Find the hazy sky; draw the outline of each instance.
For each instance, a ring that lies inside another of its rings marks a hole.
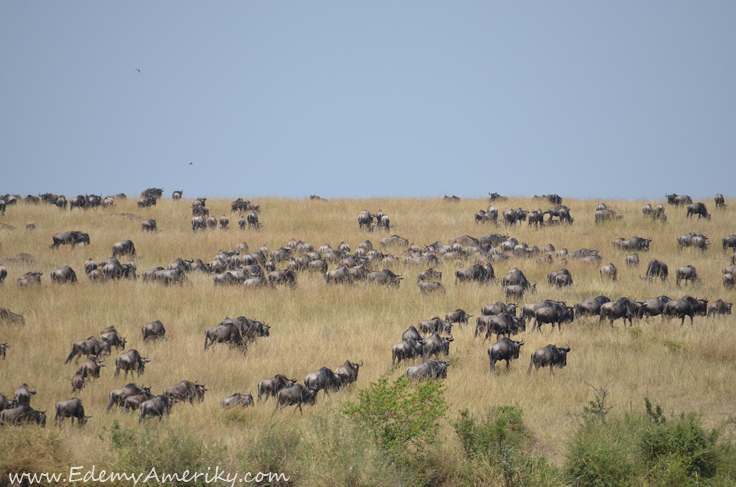
[[[270,195],[292,197],[442,196],[480,197],[492,191],[515,196],[555,192],[570,197],[663,198],[665,192],[687,193],[695,197],[736,196],[736,2],[624,1],[609,2],[383,1],[92,2],[6,1],[0,2],[0,193],[137,193],[150,186],[185,190],[185,197]]]

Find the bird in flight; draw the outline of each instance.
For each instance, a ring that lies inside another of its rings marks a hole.
[[[193,165],[193,161],[192,163],[191,161],[189,165]]]
[[[141,73],[141,70],[137,68],[136,67],[136,71],[139,73]]]

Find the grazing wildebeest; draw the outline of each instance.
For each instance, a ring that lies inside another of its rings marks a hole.
[[[651,280],[658,276],[662,281],[667,280],[668,276],[668,267],[664,262],[654,259],[649,263],[645,277],[640,278],[646,280]]]
[[[447,377],[447,368],[450,366],[449,362],[443,361],[428,360],[422,364],[408,367],[405,374],[409,381],[428,379],[428,378],[435,379],[443,379]]]
[[[501,282],[501,287],[506,287],[512,285],[521,285],[524,289],[531,288],[532,284],[528,281],[523,272],[516,268],[512,268],[507,274],[502,277]]]
[[[85,381],[86,377],[82,371],[78,370],[72,378],[71,381],[72,389],[71,393],[74,394],[82,389],[85,385]]]
[[[86,416],[80,399],[76,398],[71,399],[59,402],[56,406],[55,423],[61,426],[61,424],[65,418],[71,418],[72,426],[74,423],[74,419],[77,418],[77,425],[80,427],[84,425],[92,416]]]
[[[445,290],[441,283],[437,282],[419,282],[418,285],[421,294],[428,294],[438,292],[444,293]]]
[[[206,351],[208,347],[216,343],[228,343],[231,347],[235,347],[239,349],[244,353],[247,351],[247,347],[243,340],[242,335],[238,327],[231,323],[223,323],[206,330],[205,335],[204,350]]]
[[[626,265],[630,267],[637,267],[640,263],[638,254],[634,253],[627,256],[626,257]]]
[[[715,200],[714,198],[716,208],[720,208],[722,209],[726,207],[724,195],[719,193],[715,195]]]
[[[255,230],[259,230],[262,226],[262,225],[259,221],[258,214],[255,212],[250,212],[246,215],[246,219],[248,227],[249,228],[254,228]]]
[[[652,239],[647,239],[636,236],[630,239],[626,240],[619,240],[619,245],[622,250],[627,250],[648,251]]]
[[[516,316],[517,305],[513,303],[506,303],[499,301],[494,304],[485,306],[481,310],[481,315],[497,315],[503,313],[508,313],[513,316]]]
[[[374,217],[369,211],[365,210],[359,214],[358,219],[359,227],[361,230],[363,226],[370,227],[373,222]]]
[[[50,249],[58,249],[60,245],[71,244],[71,249],[74,250],[75,245],[80,244],[90,245],[90,240],[88,234],[77,231],[71,231],[57,234],[52,237],[53,243]]]
[[[77,277],[75,272],[70,266],[66,266],[50,273],[50,278],[52,283],[58,284],[73,283],[77,282]]]
[[[504,292],[505,292],[505,296],[507,300],[513,298],[519,300],[523,298],[526,288],[522,285],[510,285],[505,287]],[[529,288],[532,293],[536,293],[536,283]]]
[[[601,279],[607,278],[613,281],[617,281],[617,269],[613,263],[608,263],[610,264],[605,265],[600,268],[599,272]]]
[[[684,195],[679,195],[672,193],[674,194],[668,195],[666,194],[667,203],[671,205],[678,206],[682,206],[694,203],[693,202],[690,196]]]
[[[578,303],[574,306],[575,313],[575,317],[579,318],[583,316],[600,316],[601,306],[605,303],[609,303],[611,300],[607,297],[602,295],[593,299],[585,300]]]
[[[0,425],[9,424],[18,425],[24,423],[30,423],[34,422],[44,428],[46,424],[46,416],[45,411],[38,411],[33,409],[27,405],[23,405],[7,409],[0,411]]]
[[[574,311],[572,307],[556,305],[544,307],[536,310],[534,323],[532,330],[536,329],[541,333],[541,324],[551,323],[553,331],[556,322],[559,331],[561,331],[561,324],[565,322],[570,322],[574,321]],[[520,318],[523,323],[525,320]]]
[[[29,389],[28,384],[24,383],[16,389],[14,393],[14,402],[17,406],[24,405],[30,405],[31,396],[37,394],[37,389],[34,385],[32,390]]]
[[[352,282],[351,277],[346,267],[343,266],[336,269],[325,272],[325,280],[326,284],[331,284],[335,283],[340,284],[348,284]]]
[[[139,378],[145,370],[145,364],[151,361],[146,357],[142,357],[138,351],[134,349],[132,349],[120,355],[115,359],[115,364],[116,368],[115,373],[116,378],[119,374],[120,370],[124,370],[126,379],[129,371],[132,373],[137,371]]]
[[[469,281],[485,282],[495,279],[495,272],[491,264],[489,263],[484,265],[477,264],[469,267],[465,267],[457,270],[455,274],[456,279],[454,283]]]
[[[557,347],[549,343],[546,347],[539,349],[532,353],[529,367],[526,373],[530,374],[532,370],[533,365],[538,373],[539,368],[549,366],[550,368],[551,375],[553,375],[553,368],[556,366],[561,369],[567,365],[566,360],[567,354],[571,350],[569,346],[567,348]]]
[[[505,225],[515,225],[517,222],[526,221],[528,212],[519,208],[517,210],[511,209],[506,208],[502,213]]]
[[[452,330],[452,324],[447,321],[443,321],[438,317],[434,317],[433,319],[421,321],[418,325],[418,328],[420,332],[425,334],[438,332],[439,333],[444,333],[451,334]]]
[[[695,299],[688,295],[678,300],[672,300],[665,304],[662,317],[668,320],[672,318],[672,317],[681,318],[681,326],[684,325],[685,317],[690,317],[691,325],[693,324],[693,317],[699,310],[706,311],[708,300],[706,299]]]
[[[346,386],[356,381],[358,376],[359,368],[363,366],[362,360],[359,364],[356,362],[351,362],[350,360],[346,360],[345,363],[340,366],[335,370],[335,374],[339,377],[343,386]]]
[[[731,235],[723,237],[722,242],[723,248],[724,254],[728,248],[732,248],[732,249],[736,250],[736,235]]]
[[[605,221],[617,220],[623,218],[623,216],[620,212],[616,212],[608,209],[604,209],[595,211],[595,222],[598,223]]]
[[[644,303],[634,301],[626,297],[622,297],[615,301],[605,303],[601,305],[599,322],[607,319],[612,327],[615,320],[620,319],[624,319],[624,327],[628,319],[630,326],[633,326],[633,318],[639,319],[643,316]]]
[[[413,325],[411,325],[402,335],[402,341],[404,340],[408,340],[421,341],[422,339],[421,335]]]
[[[276,404],[275,411],[284,406],[297,405],[301,414],[302,412],[302,404],[307,404],[314,405],[318,391],[317,389],[311,389],[301,384],[296,384],[292,386],[285,388],[279,391],[276,397]]]
[[[93,336],[91,336],[87,339],[73,342],[71,352],[64,364],[68,363],[76,357],[76,363],[78,363],[82,355],[88,356],[93,355],[99,357],[104,353],[109,355],[111,352],[111,347],[109,342],[99,340]]]
[[[191,405],[195,399],[202,403],[204,399],[204,394],[207,390],[203,384],[201,385],[197,382],[193,383],[187,380],[184,380],[178,384],[167,387],[163,392],[163,395],[171,398],[173,402],[178,401],[183,402],[188,400]]]
[[[403,278],[401,274],[397,275],[388,269],[384,269],[383,271],[377,272],[371,272],[366,276],[366,280],[369,282],[377,283],[382,285],[394,287],[399,287],[400,283]]]
[[[327,395],[331,391],[336,392],[341,388],[343,384],[339,376],[338,376],[330,369],[326,367],[321,367],[318,371],[311,373],[303,380],[306,387],[318,391],[323,389]]]
[[[17,314],[13,312],[7,308],[0,308],[0,321],[7,322],[19,323],[23,325],[25,324],[25,318],[21,314]]]
[[[435,271],[433,268],[432,268],[422,271],[418,274],[418,281],[434,280],[433,279],[441,280],[442,276],[442,272]]]
[[[489,356],[490,364],[490,370],[492,373],[495,369],[495,363],[504,359],[507,363],[507,371],[509,368],[510,360],[519,358],[520,347],[524,345],[524,341],[514,341],[507,337],[504,337],[489,347],[487,352]]]
[[[113,245],[112,250],[113,257],[117,257],[119,255],[130,255],[135,256],[136,252],[133,242],[130,240],[125,240],[117,242]]]
[[[468,320],[473,316],[468,314],[463,310],[458,308],[457,310],[447,313],[445,317],[445,320],[450,323],[468,324]]]
[[[425,340],[417,340],[405,339],[401,342],[396,344],[392,347],[392,366],[401,361],[410,359],[414,360],[419,355],[424,361],[424,348]]]
[[[286,388],[291,387],[296,384],[297,379],[288,379],[285,375],[277,374],[273,378],[262,380],[258,385],[258,401],[260,401],[262,395],[265,395],[265,401],[271,396],[276,397],[279,391]]]
[[[691,215],[698,214],[698,219],[703,218],[710,221],[711,216],[708,212],[706,207],[704,203],[700,202],[696,203],[687,205],[687,212],[686,217],[689,218],[693,216]]]
[[[220,405],[224,408],[241,407],[243,408],[254,405],[253,397],[251,393],[245,394],[240,393],[236,393],[231,396],[222,400]]]
[[[105,366],[100,359],[95,356],[90,356],[86,361],[81,364],[78,370],[79,373],[86,377],[99,378],[100,373],[100,369]]]
[[[680,286],[680,281],[684,280],[689,282],[693,280],[698,281],[701,279],[698,277],[696,269],[691,265],[686,266],[678,267],[676,270],[676,285]]]
[[[206,221],[204,217],[202,216],[197,216],[191,219],[193,233],[194,231],[195,233],[197,229],[202,229],[202,230],[206,229]]]
[[[164,414],[169,414],[174,400],[170,397],[166,395],[159,395],[143,402],[140,406],[140,413],[139,424],[150,416],[158,416],[160,422],[162,419]]]
[[[720,299],[713,303],[708,306],[707,317],[714,315],[730,315],[732,308],[732,304]]]
[[[164,339],[166,331],[161,321],[157,319],[157,321],[149,323],[143,326],[142,331],[143,339],[144,344],[149,340],[160,339]]]
[[[489,200],[492,201],[506,201],[508,198],[505,196],[503,196],[496,192],[490,193],[489,191]]]
[[[149,219],[144,221],[141,223],[141,230],[144,231],[152,232],[157,230],[157,225],[155,220],[153,219]]]
[[[152,206],[155,206],[157,202],[157,199],[153,197],[144,197],[137,202],[137,207],[140,208],[148,208]]]
[[[424,348],[426,357],[439,356],[442,352],[445,356],[449,355],[449,348],[450,344],[454,339],[451,334],[448,338],[441,337],[435,332],[430,337],[425,339],[425,343]]]
[[[283,285],[291,287],[295,287],[297,282],[297,276],[295,272],[291,270],[276,270],[268,274],[268,281],[270,286],[274,287],[277,285]]]
[[[117,350],[125,349],[126,339],[121,336],[115,328],[116,327],[112,326],[106,328],[101,331],[100,336],[100,340],[110,343],[111,347],[114,346]]]
[[[570,272],[565,268],[559,270],[548,273],[547,276],[548,284],[551,286],[562,287],[572,285],[572,277]],[[558,280],[559,277],[562,277],[562,279]]]

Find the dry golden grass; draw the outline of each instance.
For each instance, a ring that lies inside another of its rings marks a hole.
[[[137,415],[126,416],[118,408],[105,415],[109,391],[132,381],[151,385],[154,394],[184,379],[204,381],[209,389],[204,405],[176,405],[166,423],[190,427],[212,444],[242,449],[245,440],[273,421],[305,426],[322,410],[356,398],[356,390],[390,370],[391,347],[409,325],[460,308],[477,316],[482,306],[505,299],[499,284],[454,284],[455,262],[442,264],[445,295],[419,296],[416,274],[425,268],[395,266],[406,277],[398,290],[363,285],[327,287],[321,275],[300,273],[296,289],[214,288],[210,275],[191,274],[191,285],[165,287],[133,280],[94,285],[85,278],[82,265],[89,256],[98,261],[110,256],[113,243],[129,238],[136,244],[138,272],[185,257],[211,261],[219,249],[230,250],[245,240],[252,251],[265,244],[273,250],[294,237],[315,245],[348,243],[353,251],[367,238],[377,247],[384,234],[359,231],[356,219],[360,210],[386,211],[397,233],[420,246],[468,234],[476,237],[496,230],[540,248],[547,243],[572,251],[584,247],[599,249],[606,263],[613,262],[619,270],[619,282],[600,281],[597,267],[569,260],[574,286],[557,290],[546,285],[546,273],[564,265],[539,266],[532,260],[515,259],[493,265],[499,277],[516,266],[540,289],[523,302],[560,298],[570,304],[596,296],[650,298],[665,294],[676,299],[684,295],[734,301],[734,291],[723,290],[720,271],[732,253],[721,252],[720,238],[736,232],[736,214],[731,207],[717,212],[709,200],[713,221],[686,220],[684,208],[667,207],[668,224],[643,219],[640,201],[607,201],[625,215],[625,219],[596,226],[593,216],[598,200],[565,201],[576,221],[572,227],[510,228],[475,225],[473,214],[489,204],[484,200],[464,200],[454,204],[437,199],[319,200],[260,199],[262,232],[238,230],[236,213],[230,214],[229,200],[208,201],[212,216],[230,215],[230,229],[191,233],[190,201],[163,201],[149,209],[137,210],[135,200],[118,202],[114,208],[69,212],[47,205],[10,207],[0,228],[1,257],[10,274],[0,292],[0,305],[26,314],[27,326],[0,324],[0,341],[10,343],[7,360],[0,362],[0,391],[10,396],[23,381],[39,387],[31,405],[48,411],[51,428],[55,403],[72,397],[70,380],[77,366],[64,363],[73,340],[83,339],[113,324],[128,340],[128,346],[151,358],[142,378],[113,377],[112,362],[79,395],[92,419],[84,429],[65,427],[60,434],[71,463],[100,464],[112,461],[105,439],[114,419],[131,428],[139,428]],[[591,319],[564,325],[562,331],[525,332],[521,359],[490,374],[486,350],[491,343],[473,339],[473,325],[455,331],[450,356],[453,361],[445,384],[453,415],[464,407],[476,412],[493,405],[519,404],[539,449],[557,462],[564,456],[567,441],[581,411],[592,395],[589,385],[610,385],[613,411],[640,410],[647,395],[670,411],[701,411],[708,426],[734,421],[733,405],[736,401],[736,338],[734,317],[713,319],[696,318],[694,326],[654,319],[640,323],[641,334],[631,333],[619,320],[613,328]],[[364,362],[356,388],[326,397],[321,392],[316,405],[301,416],[289,410],[274,415],[272,402],[241,412],[222,412],[219,401],[235,392],[257,392],[258,381],[280,373],[301,379],[324,365],[334,369],[347,359]],[[271,337],[258,340],[245,356],[220,345],[203,352],[204,331],[226,317],[243,315],[272,324]],[[567,368],[526,375],[530,352],[549,343],[572,346]],[[623,261],[627,253],[611,248],[611,239],[637,236],[653,238],[650,252],[640,252],[641,268],[629,270]],[[92,243],[87,247],[49,249],[52,234],[70,230],[88,232]],[[714,244],[705,254],[693,249],[678,251],[676,237],[691,231],[707,234]],[[639,279],[652,257],[665,261],[671,272],[669,283],[645,282]],[[141,325],[159,319],[166,325],[168,342],[142,344]],[[695,265],[703,282],[677,289],[673,280],[676,267],[687,264]],[[80,278],[77,285],[56,286],[49,283],[49,271],[69,264]],[[18,289],[15,278],[30,270],[44,271],[42,287]],[[495,205],[502,211],[504,207],[548,208],[526,197]],[[161,232],[141,233],[140,221],[154,217]],[[33,263],[8,264],[8,259],[22,252],[33,255]],[[2,428],[0,442],[13,444],[16,433]],[[447,449],[457,449],[447,426]],[[36,222],[36,231],[24,230],[28,220]],[[156,427],[155,421],[140,428]]]

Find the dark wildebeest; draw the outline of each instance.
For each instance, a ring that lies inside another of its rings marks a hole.
[[[723,248],[724,254],[728,248],[732,248],[732,249],[736,250],[736,235],[731,235],[723,237],[722,242]]]
[[[504,359],[507,363],[507,371],[509,368],[510,360],[519,358],[520,347],[524,345],[524,341],[514,341],[507,337],[504,337],[489,347],[487,352],[489,356],[490,364],[490,370],[492,373],[495,369],[495,363]]]
[[[6,357],[7,349],[10,347],[7,342],[0,344],[0,358],[1,356],[4,360]]]
[[[623,218],[623,216],[620,212],[616,212],[608,209],[604,209],[595,211],[595,222],[598,223],[605,221],[617,220]]]
[[[568,286],[572,285],[572,277],[570,272],[565,268],[559,270],[548,273],[547,276],[548,284],[551,286],[561,287]],[[557,278],[562,277],[562,280]]]
[[[5,279],[7,276],[7,270],[4,266],[0,265],[0,285],[2,285],[3,284]]]
[[[392,236],[381,239],[380,243],[381,247],[398,246],[408,246],[410,241],[397,235]]]
[[[602,304],[600,314],[599,322],[608,319],[612,328],[615,320],[623,318],[624,322],[624,327],[627,319],[632,327],[634,318],[638,319],[642,318],[644,305],[643,302],[637,302],[623,296],[616,301]]]
[[[139,378],[144,372],[146,363],[151,361],[146,357],[141,357],[140,353],[134,349],[132,349],[120,355],[115,359],[115,364],[116,368],[115,373],[116,378],[119,374],[120,370],[124,370],[126,379],[129,371],[132,373],[137,371]]]
[[[526,288],[521,285],[510,285],[505,287],[504,292],[507,300],[513,298],[519,300],[523,298]],[[536,293],[536,282],[529,289],[532,294]]]
[[[532,366],[534,366],[536,372],[541,367],[549,366],[550,368],[551,376],[553,373],[553,368],[556,366],[563,369],[567,364],[566,360],[567,354],[571,350],[569,346],[567,348],[557,347],[549,343],[546,347],[539,349],[532,353],[529,367],[526,373],[530,374],[532,370]]]
[[[700,278],[698,277],[696,269],[691,264],[686,266],[678,267],[676,270],[676,285],[680,286],[680,281],[684,280],[689,282],[693,280],[700,281]]]
[[[246,215],[246,219],[248,227],[249,228],[254,228],[255,230],[259,230],[262,226],[262,225],[259,221],[258,214],[255,212],[250,212]]]
[[[396,275],[388,269],[385,269],[379,272],[371,272],[366,276],[366,280],[369,282],[377,283],[382,285],[394,287],[399,287],[400,283],[403,278],[401,274]]]
[[[492,201],[506,201],[508,198],[505,196],[503,196],[496,192],[490,193],[489,191],[489,200]]]
[[[142,198],[148,197],[151,197],[157,199],[162,197],[163,192],[163,188],[149,188],[140,193]]]
[[[363,362],[357,363],[346,359],[345,363],[340,366],[335,370],[335,374],[339,377],[343,386],[346,386],[356,381],[358,376],[359,368],[363,366]]]
[[[458,308],[457,310],[447,313],[445,317],[445,320],[450,323],[468,324],[468,320],[473,316],[468,314],[463,310]]]
[[[279,391],[276,397],[276,403],[275,412],[281,407],[293,405],[297,405],[301,414],[302,412],[302,404],[307,404],[314,405],[318,391],[317,389],[311,389],[301,384],[296,384]]]
[[[276,397],[279,391],[286,388],[291,387],[296,383],[297,379],[288,379],[285,375],[278,374],[272,378],[261,381],[258,385],[258,401],[260,401],[262,395],[265,395],[265,401],[271,396]]]
[[[14,402],[16,406],[25,405],[30,405],[31,395],[35,395],[37,393],[37,389],[34,385],[32,390],[30,390],[27,384],[24,383],[16,389],[14,393]]]
[[[60,402],[56,404],[55,424],[61,425],[61,424],[65,418],[71,418],[72,426],[74,423],[74,419],[77,418],[77,425],[80,427],[84,425],[92,416],[86,416],[80,399],[76,398],[75,398]]]
[[[235,347],[245,353],[247,349],[240,331],[237,326],[231,323],[224,323],[210,328],[206,330],[205,335],[204,350],[216,343],[228,343],[231,347]]]
[[[140,414],[139,423],[143,422],[149,416],[158,416],[160,422],[162,419],[164,414],[170,414],[170,411],[173,404],[173,400],[171,397],[164,395],[159,395],[143,402],[140,406]]]
[[[672,193],[674,194],[666,195],[667,203],[671,205],[678,206],[682,206],[694,203],[693,202],[690,196],[684,195],[679,195]]]
[[[204,206],[205,205],[198,204],[194,204],[192,207],[192,215],[196,217],[198,216],[205,217],[209,217],[210,209]]]
[[[30,423],[34,422],[43,427],[46,425],[46,416],[45,411],[38,411],[33,409],[27,405],[23,405],[16,407],[7,409],[0,411],[0,425],[9,424],[18,425],[24,423]]]
[[[296,286],[296,281],[297,277],[295,272],[291,270],[276,270],[268,274],[268,281],[272,288],[278,285],[283,285],[288,286],[292,288]]]
[[[430,337],[425,339],[425,343],[424,348],[426,357],[439,356],[442,352],[445,356],[449,355],[449,350],[450,344],[454,339],[451,334],[448,338],[441,337],[435,332]]]
[[[626,265],[630,267],[636,267],[640,264],[638,253],[627,255],[625,261],[626,261]]]
[[[226,215],[223,214],[220,218],[219,220],[220,226],[222,230],[226,230],[229,224],[229,220]]]
[[[704,203],[700,202],[696,203],[687,205],[687,212],[686,217],[689,218],[693,216],[691,215],[698,214],[698,219],[703,218],[710,221],[711,216],[708,212],[706,207]]]
[[[514,225],[518,222],[525,221],[527,220],[527,214],[530,213],[519,208],[516,210],[506,208],[502,213],[505,225]]]
[[[458,202],[462,199],[461,198],[455,195],[449,196],[445,195],[444,197],[444,201],[454,202]]]
[[[72,378],[71,381],[72,389],[71,393],[73,394],[82,389],[85,385],[85,377],[84,373],[79,369]]]
[[[452,330],[452,324],[447,321],[442,320],[438,317],[434,317],[433,319],[421,321],[418,325],[419,332],[426,334],[431,333],[444,333],[451,334]]]
[[[21,314],[17,314],[13,312],[7,308],[0,308],[0,321],[7,322],[19,323],[23,325],[25,324],[25,318]]]
[[[600,268],[599,272],[601,279],[607,278],[613,281],[617,281],[617,269],[613,263],[608,263],[610,264],[605,265]]]
[[[645,277],[640,278],[646,280],[651,280],[658,276],[662,281],[667,280],[668,276],[668,267],[664,262],[654,259],[649,263]]]
[[[50,248],[54,249],[58,249],[60,245],[71,244],[71,249],[74,250],[75,245],[80,244],[90,245],[89,235],[78,231],[72,231],[53,235],[53,243]]]
[[[663,312],[663,318],[670,320],[672,317],[681,318],[681,326],[684,325],[685,317],[690,317],[691,325],[693,324],[693,316],[700,310],[704,311],[707,310],[707,299],[695,299],[688,295],[687,295],[680,299],[668,301],[665,306]]]
[[[553,331],[555,323],[558,325],[558,331],[561,331],[561,324],[565,322],[572,322],[574,319],[574,311],[572,307],[565,307],[558,305],[551,305],[553,306],[542,307],[535,312],[535,319],[532,331],[536,329],[541,332],[541,324],[550,323]]]
[[[419,282],[418,284],[419,290],[421,294],[428,294],[438,292],[444,293],[445,290],[441,283],[437,282]]]
[[[334,284],[332,283],[341,284],[349,284],[352,280],[350,275],[346,267],[343,266],[336,269],[325,272],[325,280],[326,284]]]
[[[98,269],[98,264],[91,258],[90,258],[85,262],[84,267],[85,274],[89,274],[95,270]]]
[[[501,286],[506,287],[512,285],[521,285],[524,289],[531,288],[532,284],[528,281],[523,272],[516,268],[512,268],[507,274],[502,277],[501,282]]]
[[[149,340],[160,339],[164,339],[166,331],[161,321],[157,319],[157,321],[149,323],[143,326],[142,331],[143,339],[144,344]]]
[[[197,216],[191,219],[193,233],[194,231],[195,233],[197,229],[202,229],[202,230],[206,229],[206,221],[204,217],[202,216]]]
[[[576,319],[584,316],[600,316],[600,311],[603,304],[612,301],[607,297],[602,295],[592,299],[587,300],[577,303],[574,307]]]
[[[99,378],[100,369],[105,366],[96,356],[90,356],[87,360],[80,365],[78,372],[80,373],[85,377]]]
[[[538,228],[544,221],[544,215],[548,213],[539,209],[531,212],[528,216],[528,224],[531,228],[532,224]]]
[[[214,217],[208,217],[206,221],[207,227],[210,229],[214,230],[217,226],[217,219]]]
[[[157,225],[155,220],[153,219],[148,219],[150,220],[146,220],[141,223],[141,227],[142,231],[145,231],[152,232],[157,230]]]
[[[144,197],[137,202],[137,207],[140,208],[148,208],[156,205],[157,199],[153,197]]]
[[[409,381],[428,379],[428,378],[435,379],[443,379],[447,377],[447,368],[450,366],[449,362],[443,361],[428,360],[422,364],[408,367],[405,374]]]
[[[482,333],[484,336],[484,341],[489,338],[492,334],[496,333],[496,339],[503,335],[508,336],[515,335],[522,331],[526,331],[526,321],[522,318],[517,318],[507,313],[502,313],[497,315],[483,315],[476,318],[476,327],[474,337]]]
[[[457,270],[455,274],[456,279],[454,283],[469,281],[485,282],[495,279],[495,272],[491,264],[489,263],[484,265],[477,264],[469,267],[465,267]]]
[[[183,196],[183,190],[177,190],[172,193],[172,199],[176,201],[181,200]]]
[[[11,408],[14,404],[14,403],[1,393],[0,394],[0,411]]]
[[[711,317],[713,315],[730,315],[732,308],[732,304],[720,299],[713,303],[708,306],[707,317]]]
[[[435,271],[435,270],[431,268],[424,271],[421,271],[418,275],[418,281],[424,281],[436,279],[437,280],[441,280],[442,276],[442,272]]]
[[[481,310],[481,315],[497,315],[506,312],[513,316],[516,316],[517,309],[517,305],[513,303],[506,303],[499,301],[494,304],[485,306]]]
[[[644,300],[643,305],[643,315],[648,321],[649,317],[654,316],[661,315],[667,302],[672,300],[667,296],[660,296],[658,297]]]
[[[66,266],[50,273],[50,278],[52,283],[60,284],[71,283],[77,283],[77,277],[75,272],[70,266]]]
[[[120,336],[120,335],[114,326],[106,328],[102,330],[100,336],[100,340],[110,343],[111,347],[114,346],[117,350],[125,349],[126,339]]]
[[[374,217],[369,211],[365,210],[359,214],[358,218],[359,228],[362,229],[364,225],[365,226],[370,228],[371,224],[373,223],[373,219]]]
[[[401,361],[410,359],[414,360],[419,355],[424,361],[424,348],[425,340],[417,340],[405,339],[401,342],[396,344],[392,347],[392,366]]]
[[[224,408],[242,407],[243,408],[254,405],[253,397],[251,393],[245,394],[240,393],[236,393],[231,396],[222,400],[220,405]]]
[[[343,384],[339,376],[335,374],[332,370],[326,367],[321,367],[318,371],[308,374],[304,380],[305,386],[316,391],[324,390],[326,395],[331,391],[336,392],[341,388]]]
[[[421,341],[422,339],[421,335],[413,325],[411,325],[402,335],[402,340],[408,340]]]
[[[170,397],[174,401],[188,401],[191,405],[196,398],[201,403],[204,399],[204,393],[209,390],[203,385],[198,384],[198,382],[193,383],[187,380],[184,380],[178,384],[167,387],[163,392],[163,395]]]
[[[725,200],[724,196],[722,194],[718,193],[717,195],[716,193],[715,200],[714,198],[716,208],[720,208],[722,209],[726,207]]]
[[[99,357],[104,353],[109,355],[111,352],[111,347],[109,342],[99,340],[91,335],[88,339],[76,341],[72,343],[72,349],[70,354],[66,360],[65,364],[70,362],[75,356],[77,364],[82,355],[88,356],[93,355]]]
[[[733,289],[736,284],[736,275],[735,275],[731,273],[725,273],[723,276],[723,284],[724,288],[731,289]]]
[[[647,239],[636,236],[627,240],[623,240],[619,241],[619,245],[622,250],[648,251],[652,239]]]
[[[117,257],[119,255],[128,255],[135,256],[136,254],[135,248],[133,243],[130,239],[118,242],[113,245],[112,250],[113,257]]]

